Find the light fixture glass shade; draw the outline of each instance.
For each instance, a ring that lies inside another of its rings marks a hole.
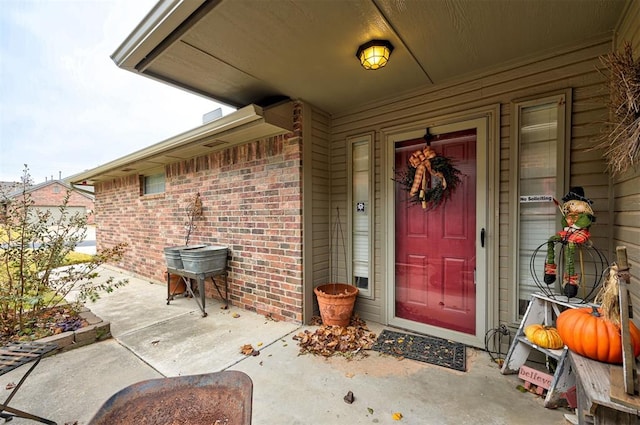
[[[393,47],[389,41],[383,40],[373,40],[360,46],[357,51],[356,56],[364,68],[368,70],[375,70],[384,67],[388,62],[390,55],[393,50]]]

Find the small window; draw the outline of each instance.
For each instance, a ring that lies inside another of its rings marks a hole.
[[[142,177],[142,194],[145,195],[164,193],[165,191],[165,177],[164,173],[155,174]]]
[[[60,186],[55,185],[54,187],[53,185],[53,193],[56,194],[60,193]]]

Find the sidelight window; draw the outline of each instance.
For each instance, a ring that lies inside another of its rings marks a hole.
[[[514,117],[511,174],[511,191],[514,195],[512,201],[515,232],[511,236],[511,246],[516,248],[513,260],[514,278],[516,285],[517,299],[515,321],[524,314],[532,293],[537,292],[538,288],[530,269],[532,255],[544,255],[535,251],[552,235],[556,232],[559,223],[558,210],[553,201],[562,197],[568,182],[568,167],[566,163],[568,142],[570,91],[539,99],[521,101],[513,103],[512,116]]]
[[[349,273],[353,284],[359,288],[361,296],[373,297],[373,289],[372,272],[373,268],[372,237],[373,222],[372,169],[371,161],[373,157],[372,150],[372,135],[366,135],[348,139],[348,152],[350,164],[350,188],[348,196],[349,200],[350,244],[350,262]]]

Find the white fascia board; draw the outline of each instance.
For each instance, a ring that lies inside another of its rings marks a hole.
[[[111,57],[118,67],[129,70],[135,71],[135,66],[143,59],[207,0],[160,0],[115,51]]]
[[[196,141],[206,139],[223,133],[227,134],[243,128],[253,123],[269,123],[265,118],[263,108],[253,104],[242,108],[221,118],[178,135],[105,164],[64,179],[73,184],[79,184],[91,180],[95,177],[123,167],[129,164],[156,156]],[[274,125],[282,130],[277,132],[284,133],[292,130],[291,128]]]

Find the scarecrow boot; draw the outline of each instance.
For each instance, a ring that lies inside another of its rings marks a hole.
[[[565,295],[569,298],[575,298],[578,292],[578,284],[579,278],[577,274],[569,275],[565,274],[563,277],[563,291]]]
[[[548,285],[550,285],[555,282],[556,278],[557,268],[556,264],[549,263],[545,263],[544,278],[544,282]]]

